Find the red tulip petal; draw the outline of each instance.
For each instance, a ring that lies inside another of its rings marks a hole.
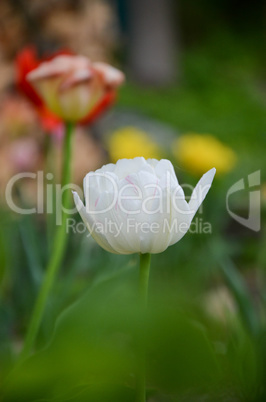
[[[115,91],[111,91],[105,94],[105,95],[100,101],[90,112],[85,118],[80,121],[80,124],[90,124],[94,122],[97,119],[109,108],[113,105],[116,99],[116,93]]]

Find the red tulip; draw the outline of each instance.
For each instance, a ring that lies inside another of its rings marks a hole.
[[[15,63],[16,63],[16,81],[18,89],[34,104],[38,112],[40,118],[41,124],[44,130],[50,132],[57,128],[60,123],[61,125],[61,119],[60,119],[47,109],[42,99],[38,94],[34,88],[28,81],[26,78],[27,74],[39,66],[42,61],[38,59],[36,49],[34,46],[29,46],[25,48],[17,55]]]
[[[58,53],[48,59],[40,60],[37,57],[35,48],[31,45],[20,52],[16,59],[17,73],[17,85],[35,105],[39,113],[43,128],[48,131],[53,131],[63,120],[70,120],[85,124],[91,123],[95,120],[109,107],[114,103],[116,96],[116,87],[122,83],[124,79],[124,75],[118,70],[104,63],[93,63],[88,59],[84,57],[71,55],[67,52]]]

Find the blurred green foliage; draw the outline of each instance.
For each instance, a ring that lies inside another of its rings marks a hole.
[[[134,391],[137,369],[137,353],[139,341],[146,345],[148,395],[155,395],[155,400],[169,401],[194,400],[223,401],[230,396],[236,400],[257,400],[265,394],[261,387],[261,368],[256,346],[238,323],[234,333],[229,333],[221,323],[210,320],[194,302],[187,303],[188,293],[184,300],[174,289],[164,288],[152,288],[148,310],[145,316],[138,308],[136,283],[137,273],[134,268],[129,271],[95,285],[61,315],[57,322],[53,336],[47,347],[23,363],[12,372],[4,386],[4,401],[33,401],[37,400],[52,401],[134,401]]]
[[[152,258],[149,305],[146,317],[137,307],[136,290],[139,257],[111,255],[102,250],[87,234],[70,233],[67,251],[58,280],[49,299],[34,355],[14,369],[17,357],[43,274],[49,248],[44,217],[27,216],[19,217],[5,211],[1,213],[0,244],[0,370],[1,397],[3,401],[84,402],[134,401],[134,391],[136,376],[136,359],[139,343],[143,341],[147,350],[147,384],[149,401],[161,402],[186,401],[265,401],[266,352],[265,337],[265,205],[263,211],[263,229],[258,235],[240,228],[230,220],[225,208],[225,194],[231,184],[253,171],[260,169],[264,182],[266,164],[264,154],[266,139],[265,96],[263,89],[265,74],[261,68],[261,60],[255,48],[223,32],[218,34],[203,45],[192,47],[182,53],[183,81],[174,87],[162,89],[144,89],[128,83],[121,91],[119,107],[133,108],[175,127],[178,132],[194,131],[214,134],[233,148],[239,157],[238,166],[229,175],[216,179],[204,204],[203,213],[197,216],[212,223],[212,234],[188,233],[182,241],[165,252]],[[212,303],[207,296],[227,284],[235,309],[228,309],[225,317],[221,318],[219,308],[224,303]],[[177,173],[181,182],[195,184],[197,180],[177,166]],[[247,323],[246,314],[260,326],[254,334]],[[249,311],[238,301],[239,291],[249,303]],[[231,282],[224,273],[222,264],[226,264]],[[241,288],[231,279],[241,277]],[[231,257],[237,265],[226,263]]]
[[[265,94],[264,88],[265,82],[265,72],[263,68],[265,61],[264,53],[260,47],[259,37],[253,37],[253,40],[230,35],[226,30],[212,34],[204,44],[192,46],[181,53],[181,72],[180,83],[165,89],[142,88],[132,84],[128,84],[121,88],[119,99],[119,106],[135,108],[154,118],[172,125],[179,133],[188,132],[208,133],[213,134],[234,148],[243,160],[241,171],[257,167],[263,170],[265,166],[264,147],[266,143]],[[252,146],[252,153],[249,152]]]

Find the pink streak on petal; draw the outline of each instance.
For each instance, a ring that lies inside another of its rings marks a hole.
[[[135,184],[134,184],[130,178],[129,174],[125,179],[128,183],[132,185],[136,193],[138,194],[137,188]]]
[[[98,196],[95,202],[95,207],[96,209],[99,199],[99,198]]]

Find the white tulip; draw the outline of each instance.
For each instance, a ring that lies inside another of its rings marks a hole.
[[[173,166],[170,161],[150,159],[146,160],[142,157],[131,159],[121,159],[115,164],[108,164],[93,172],[88,173],[84,179],[84,192],[86,203],[86,208],[77,193],[73,192],[76,206],[83,220],[92,236],[102,248],[110,252],[118,254],[145,253],[160,253],[180,240],[188,230],[194,216],[205,197],[212,183],[216,170],[214,168],[204,174],[193,191],[189,202],[186,201],[184,193],[176,177]]]

